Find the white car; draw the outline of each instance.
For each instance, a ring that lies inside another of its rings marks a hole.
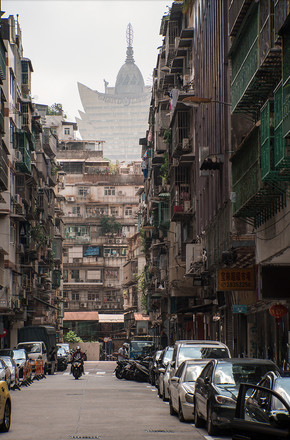
[[[4,361],[9,368],[10,369],[11,377],[11,382],[10,384],[11,388],[19,387],[19,369],[17,365],[15,360],[9,356],[1,356],[0,360],[1,359],[4,360]]]
[[[175,375],[169,381],[169,401],[170,413],[171,415],[178,414],[178,417],[181,422],[194,420],[194,398],[195,382],[204,367],[208,362],[208,358],[207,360],[186,360],[180,365]]]
[[[9,390],[11,386],[11,374],[10,370],[8,366],[2,358],[0,358],[0,380],[5,381],[7,384]]]
[[[168,377],[166,369],[172,358],[173,348],[169,346],[164,349],[158,362],[159,367],[158,370],[158,374],[157,383],[158,393],[159,397],[165,399],[164,400],[168,399],[168,392],[166,397],[164,398],[164,397],[164,388],[165,382],[168,387]],[[165,375],[166,372],[166,377]]]

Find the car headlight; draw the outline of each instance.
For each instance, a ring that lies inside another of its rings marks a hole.
[[[223,405],[235,407],[236,405],[236,401],[233,399],[232,398],[221,395],[216,395],[215,398],[217,403]]]
[[[185,396],[185,398],[186,402],[187,402],[191,404],[195,403],[194,402],[194,395],[190,393],[186,393]]]

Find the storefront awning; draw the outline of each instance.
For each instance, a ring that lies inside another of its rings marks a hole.
[[[99,323],[124,323],[124,315],[122,314],[99,314]]]
[[[149,316],[145,315],[143,315],[140,313],[134,313],[134,317],[135,321],[149,321]]]
[[[65,312],[64,314],[63,321],[99,321],[99,313],[94,311],[90,311],[92,312]]]

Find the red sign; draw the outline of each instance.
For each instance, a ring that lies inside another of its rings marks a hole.
[[[3,332],[4,333],[0,334],[0,338],[2,338],[6,336],[7,335],[7,331],[4,327]]]

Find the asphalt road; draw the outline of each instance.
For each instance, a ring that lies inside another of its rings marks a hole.
[[[205,430],[195,428],[192,424],[179,422],[178,418],[169,414],[169,405],[158,398],[156,389],[147,383],[140,383],[116,379],[114,375],[115,362],[85,362],[85,376],[76,381],[69,373],[70,366],[66,372],[59,372],[42,380],[33,382],[30,387],[22,387],[21,391],[11,391],[12,401],[12,421],[10,431],[1,435],[1,440],[59,440],[82,439],[119,440],[211,440]],[[230,437],[214,437],[229,440]]]

